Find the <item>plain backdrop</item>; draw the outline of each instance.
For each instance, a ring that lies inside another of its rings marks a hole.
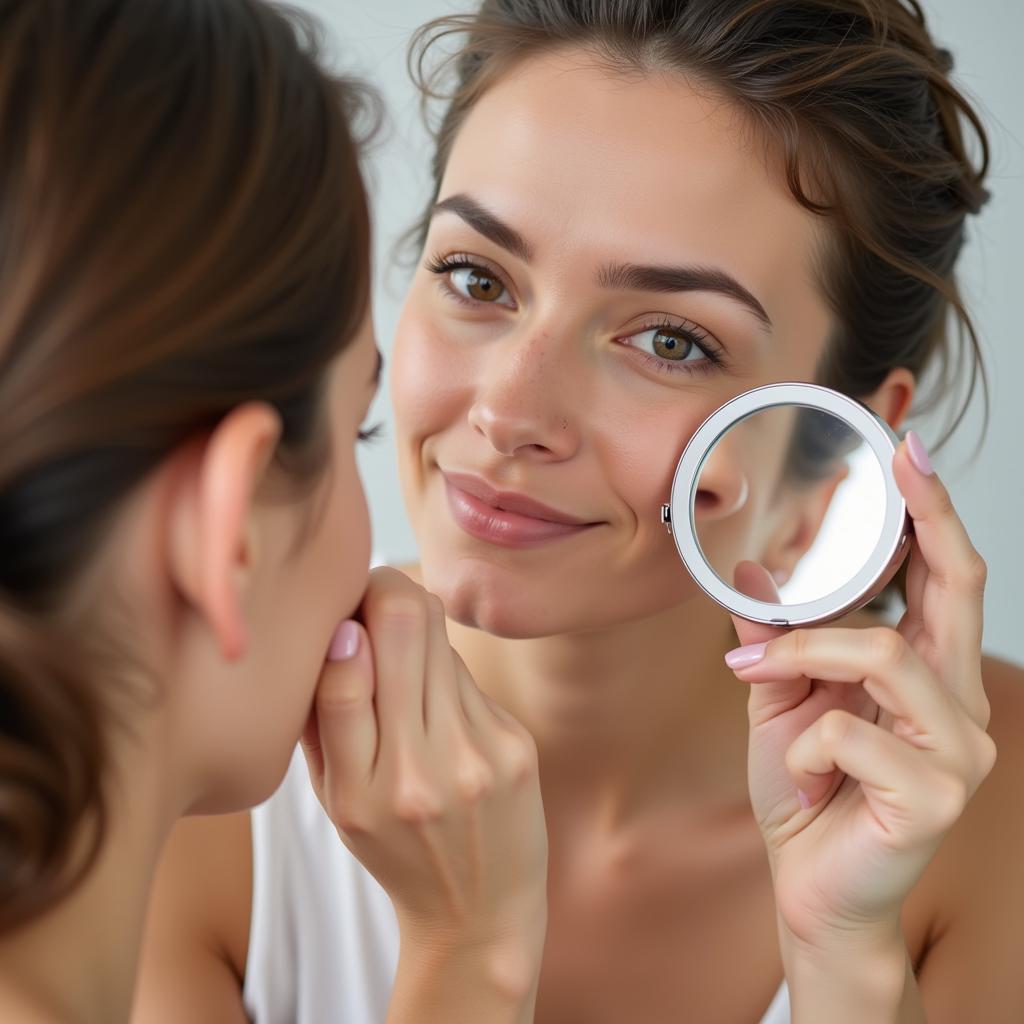
[[[991,380],[991,416],[982,446],[976,451],[981,428],[981,406],[978,402],[949,444],[933,459],[990,570],[986,602],[986,650],[1024,664],[1024,453],[1024,348],[1020,326],[1024,294],[1024,72],[1019,50],[1024,33],[1024,1],[1012,0],[922,0],[935,37],[955,55],[955,79],[978,104],[989,131],[993,154],[989,187],[994,196],[979,218],[971,218],[967,246],[960,263],[961,284],[980,333]],[[395,241],[419,215],[429,195],[430,144],[405,64],[406,45],[415,27],[435,16],[471,8],[472,2],[423,0],[291,0],[319,17],[326,28],[331,58],[335,65],[370,80],[383,96],[387,109],[386,129],[367,160],[375,223],[375,317],[380,346],[388,354],[410,270],[395,259]],[[383,440],[360,456],[373,518],[375,550],[391,561],[415,559],[416,546],[406,521],[396,473],[386,386],[370,419],[388,423]],[[937,440],[943,423],[919,418],[913,422],[927,443]]]

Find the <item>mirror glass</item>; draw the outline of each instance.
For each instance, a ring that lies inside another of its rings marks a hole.
[[[873,450],[847,422],[821,409],[788,403],[760,409],[733,423],[712,445],[698,467],[691,509],[692,527],[703,558],[725,585],[758,600],[786,605],[818,600],[838,590],[860,571],[879,542],[884,523],[886,487],[882,469]]]

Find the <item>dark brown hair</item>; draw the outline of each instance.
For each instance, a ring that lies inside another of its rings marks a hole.
[[[797,201],[830,222],[829,248],[819,269],[820,284],[835,314],[836,327],[816,376],[819,381],[858,398],[873,392],[893,367],[907,367],[918,377],[932,365],[937,371],[932,397],[918,407],[921,412],[962,388],[962,401],[942,441],[958,425],[979,383],[987,405],[987,382],[975,330],[959,295],[953,268],[963,242],[966,215],[977,211],[988,196],[982,184],[988,165],[987,136],[973,107],[951,82],[952,57],[933,43],[917,0],[484,0],[476,13],[437,19],[420,28],[410,51],[410,67],[426,98],[448,101],[438,127],[433,165],[434,194],[416,231],[421,243],[454,140],[470,108],[512,66],[534,54],[562,47],[584,47],[611,71],[675,70],[724,94],[746,110],[767,141],[784,155],[788,185]],[[964,127],[974,130],[979,158],[975,163],[965,140]],[[461,43],[431,68],[431,53],[449,48],[452,38]],[[960,325],[955,337],[949,332],[950,313]]]
[[[319,62],[316,26],[298,14],[249,0],[0,0],[0,773],[0,933],[44,911],[79,881],[95,857],[104,834],[104,749],[115,706],[110,679],[100,687],[90,620],[71,612],[73,589],[111,528],[121,500],[180,444],[209,430],[233,407],[250,400],[271,403],[281,414],[284,431],[277,455],[285,480],[315,482],[326,465],[328,438],[321,394],[327,368],[362,323],[368,297],[369,222],[351,124],[365,97],[359,86],[328,75]]]

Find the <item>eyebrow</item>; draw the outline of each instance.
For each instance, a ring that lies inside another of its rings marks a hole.
[[[604,288],[665,293],[700,291],[716,292],[727,296],[743,304],[762,324],[767,330],[772,331],[772,322],[763,306],[756,297],[733,277],[721,269],[698,266],[652,266],[632,264],[610,264],[601,268],[598,274],[598,284]]]
[[[497,245],[505,249],[525,262],[529,262],[533,257],[533,250],[521,234],[505,223],[466,194],[460,193],[449,197],[435,204],[432,209],[432,215],[441,212],[452,212],[461,218],[473,229]]]
[[[709,291],[725,295],[744,305],[769,332],[774,325],[760,301],[736,279],[721,269],[701,266],[677,266],[626,264],[606,264],[598,272],[597,282],[602,288],[663,293]],[[454,213],[481,235],[526,262],[533,258],[534,250],[521,234],[465,193],[459,193],[435,203],[430,215],[445,211]]]

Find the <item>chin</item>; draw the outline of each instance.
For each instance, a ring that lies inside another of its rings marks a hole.
[[[425,556],[421,562],[423,585],[442,599],[448,618],[462,625],[482,630],[493,635],[508,639],[532,639],[572,630],[565,602],[537,599],[536,590],[550,594],[550,590],[522,580],[483,560],[471,559],[437,563]],[[551,614],[552,606],[562,611],[557,620]]]
[[[435,558],[426,550],[420,552],[423,585],[442,599],[448,618],[462,625],[479,629],[495,636],[510,639],[530,639],[603,630],[631,622],[659,616],[704,596],[682,566],[671,562],[606,576],[591,572],[583,580],[567,567],[557,573],[533,570],[517,572],[482,558]]]
[[[184,813],[191,815],[204,815],[234,813],[247,810],[269,799],[281,784],[289,766],[294,748],[280,745],[280,751],[272,744],[253,744],[246,757],[230,765],[218,765],[203,793]],[[258,759],[251,757],[255,749],[261,750]]]

